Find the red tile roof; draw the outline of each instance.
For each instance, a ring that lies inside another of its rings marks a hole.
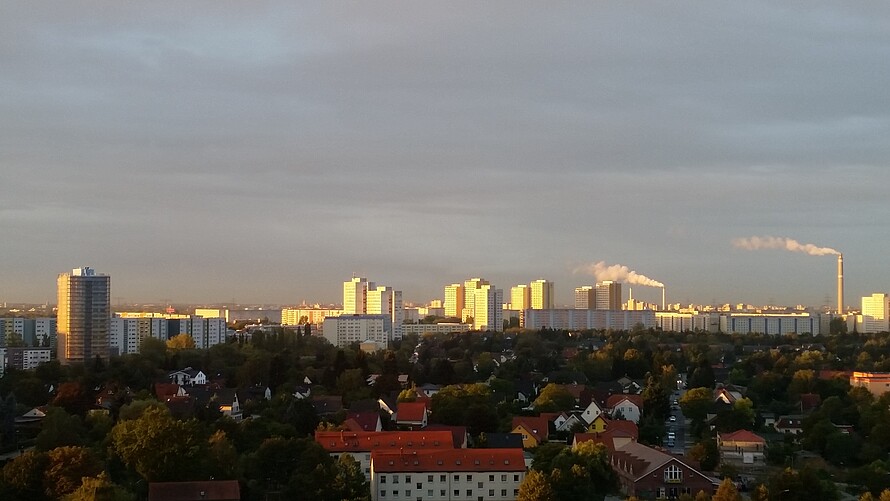
[[[414,402],[403,402],[399,403],[396,411],[397,417],[397,422],[414,422],[418,423],[422,422],[427,411],[427,403],[420,401]]]
[[[437,451],[425,450],[405,452],[377,451],[372,452],[372,467],[375,473],[398,472],[481,472],[496,471],[525,472],[524,452],[520,449],[454,449]]]
[[[463,426],[455,426],[439,424],[432,424],[423,429],[426,431],[447,431],[452,434],[454,442],[454,448],[460,448],[464,447],[467,441],[467,427]]]
[[[515,416],[512,421],[512,430],[521,425],[536,438],[537,442],[545,441],[549,436],[549,424],[546,418],[530,416]]]
[[[155,383],[155,395],[158,400],[163,401],[176,395],[179,389],[179,385],[174,383]]]
[[[765,444],[766,443],[765,439],[747,430],[739,430],[731,433],[725,433],[718,434],[721,442],[731,441],[734,442],[749,442]]]
[[[627,420],[613,420],[604,418],[605,420],[606,431],[620,431],[632,437],[636,440],[639,438],[639,430],[638,426],[635,422]]]
[[[642,410],[643,406],[643,400],[642,396],[638,395],[624,394],[613,394],[608,397],[606,404],[607,408],[613,409],[624,400],[627,400],[635,404],[638,408]]]
[[[453,449],[453,444],[452,434],[447,431],[401,431],[363,432],[315,431],[315,441],[329,452],[365,452],[377,450],[424,449]]]
[[[377,425],[380,418],[378,412],[352,412],[347,414],[344,423],[351,431],[377,431]]]

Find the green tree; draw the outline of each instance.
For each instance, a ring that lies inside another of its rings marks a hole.
[[[361,469],[360,465],[350,454],[346,453],[341,455],[335,465],[335,470],[336,474],[332,489],[336,494],[337,499],[347,501],[365,501],[370,498],[369,491],[369,485]]]
[[[44,451],[48,451],[57,447],[83,445],[85,442],[86,430],[80,417],[75,415],[70,415],[63,409],[59,407],[49,407],[46,412],[46,416],[41,423],[41,431],[37,436],[35,445],[38,450]]]
[[[111,430],[111,443],[114,451],[126,465],[132,468],[147,481],[180,481],[201,478],[200,468],[196,468],[206,456],[206,444],[202,444],[196,421],[182,422],[173,418],[165,408],[149,407],[137,419],[121,421]]]
[[[46,453],[34,450],[30,450],[19,456],[4,466],[2,470],[2,484],[8,488],[15,497],[13,499],[41,500],[46,498],[43,487],[43,474],[49,462]]]
[[[549,477],[545,474],[538,470],[532,469],[527,474],[520,485],[517,497],[517,501],[557,501],[556,495],[549,481]]]
[[[770,497],[768,488],[764,484],[760,484],[750,493],[751,501],[769,501]]]

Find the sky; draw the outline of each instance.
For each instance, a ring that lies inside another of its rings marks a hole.
[[[403,291],[406,302],[442,298],[444,285],[479,276],[504,289],[540,278],[554,281],[557,303],[571,303],[573,288],[594,283],[596,263],[623,267],[665,285],[669,303],[835,304],[836,258],[770,248],[750,250],[733,245],[734,239],[773,236],[844,253],[847,304],[858,305],[860,296],[890,289],[886,249],[890,248],[890,93],[890,4],[882,2],[361,2],[30,2],[0,1],[0,301],[55,302],[55,275],[83,265],[112,276],[113,302],[277,303],[340,302],[343,282],[355,274]],[[637,285],[634,297],[660,302],[661,290]]]

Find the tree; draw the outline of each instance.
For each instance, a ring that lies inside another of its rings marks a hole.
[[[2,470],[2,484],[8,487],[18,497],[13,499],[41,500],[46,499],[43,488],[43,474],[48,464],[48,458],[46,453],[33,450],[29,450],[4,466]]]
[[[138,419],[117,422],[111,433],[111,444],[114,451],[126,465],[132,468],[147,481],[178,481],[201,477],[200,468],[196,468],[206,456],[206,444],[201,443],[196,421],[183,422],[175,420],[166,409],[149,406]]]
[[[85,441],[86,431],[82,421],[79,416],[69,414],[63,409],[59,407],[49,407],[41,424],[41,430],[36,439],[36,449],[43,451],[48,451],[57,447],[83,445]]]
[[[102,464],[88,449],[81,447],[60,447],[47,452],[48,463],[43,480],[45,491],[50,498],[58,499],[75,491],[82,483],[82,477],[93,477],[100,474],[104,469]]]
[[[769,491],[765,484],[760,484],[750,493],[751,501],[769,501]]]
[[[733,481],[729,478],[725,478],[711,499],[713,501],[742,501],[742,497],[739,493]]]
[[[166,348],[172,351],[177,351],[195,348],[195,344],[194,340],[190,335],[183,333],[175,336],[166,341]]]
[[[707,417],[708,412],[712,409],[714,400],[712,390],[706,387],[698,387],[688,390],[679,400],[679,404],[685,416],[700,424],[704,422]]]
[[[369,499],[369,486],[358,462],[350,454],[346,453],[341,455],[335,465],[336,474],[332,488],[336,495],[337,499],[347,501],[360,501]]]
[[[97,477],[84,477],[80,486],[70,494],[64,498],[67,501],[136,501],[136,496],[115,483],[111,482],[106,473],[102,472]]]
[[[550,484],[549,479],[547,475],[538,470],[532,469],[527,474],[520,485],[516,501],[557,501],[554,490]]]
[[[93,395],[80,382],[66,382],[60,384],[52,405],[64,408],[68,413],[80,416],[84,416],[89,409],[93,407],[94,401]]]
[[[541,412],[554,412],[574,409],[575,403],[575,399],[565,386],[553,383],[550,383],[543,389],[533,403],[535,410]]]

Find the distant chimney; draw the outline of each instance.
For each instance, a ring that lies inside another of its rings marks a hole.
[[[843,267],[843,255],[839,253],[837,266],[838,270],[837,284],[838,306],[838,314],[843,316],[844,312],[844,290]]]

